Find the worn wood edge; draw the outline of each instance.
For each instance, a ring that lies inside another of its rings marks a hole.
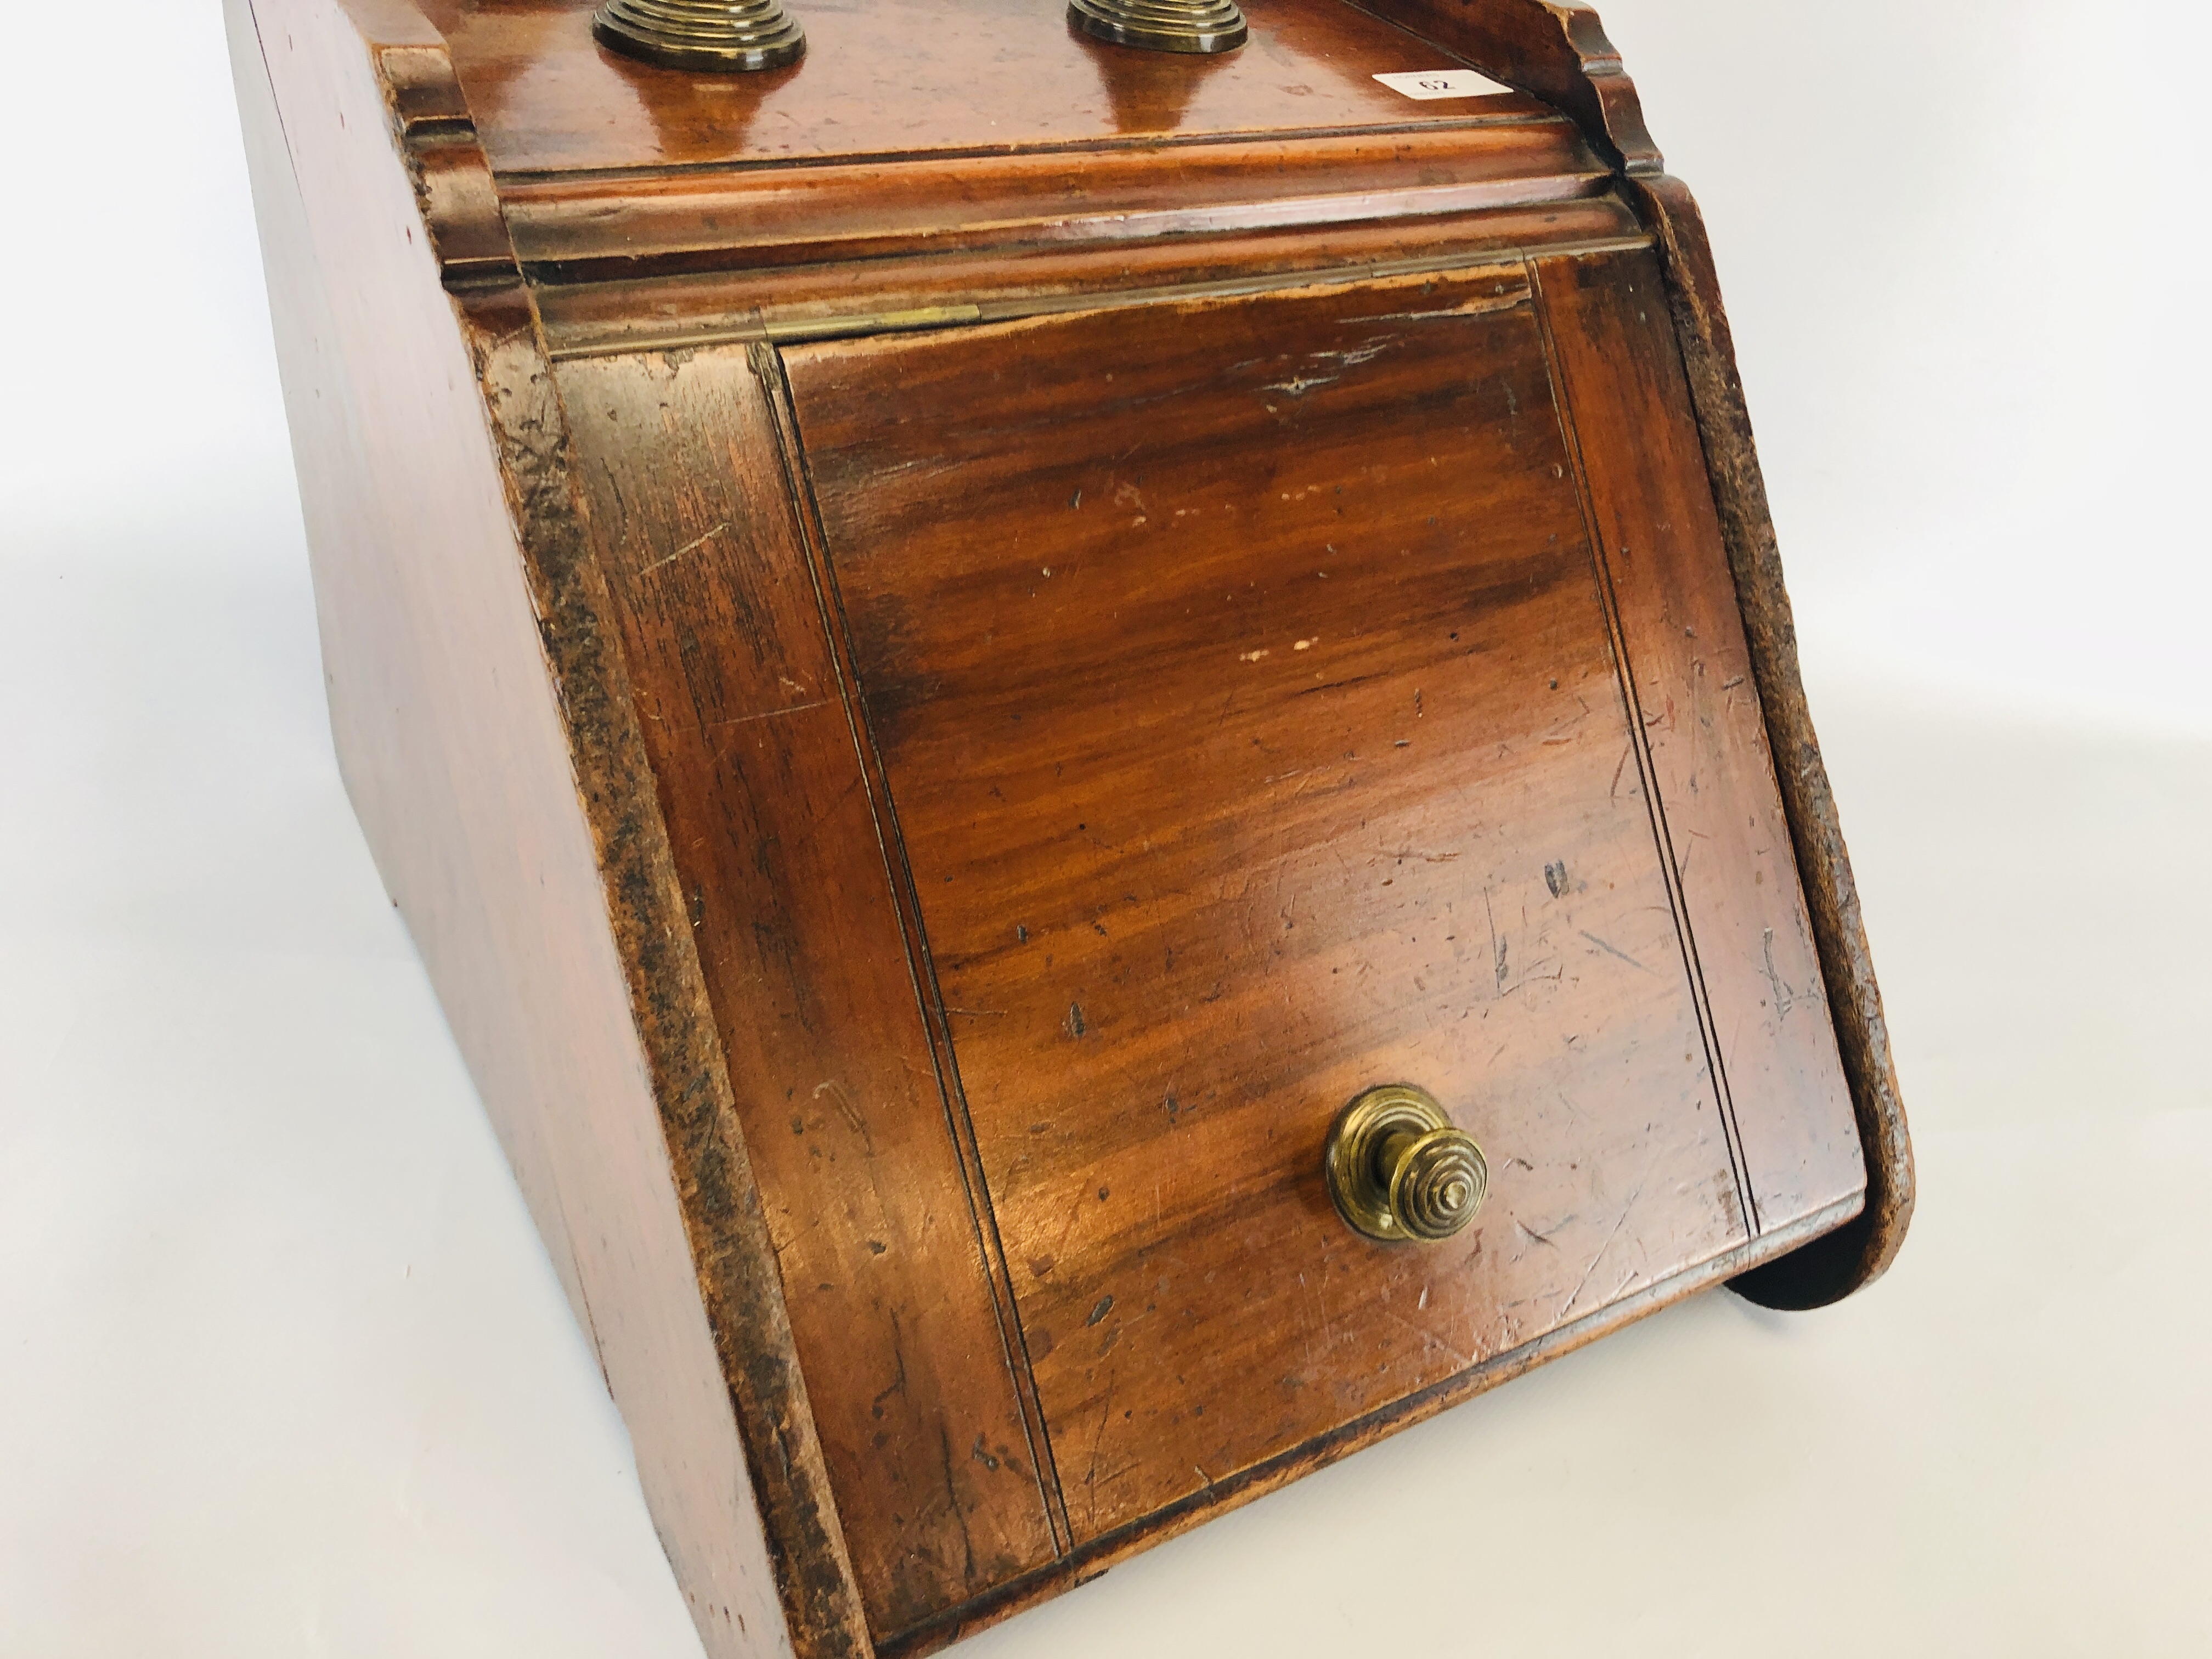
[[[1060,155],[950,162],[928,158],[783,173],[690,176],[621,191],[609,184],[500,185],[515,250],[538,280],[565,281],[877,259],[940,251],[978,252],[1024,243],[1106,244],[1298,225],[1346,224],[1548,201],[1605,188],[1615,172],[1567,118],[1547,112],[1546,119],[1514,125],[1400,135],[1388,150],[1361,134],[1338,142],[1249,140],[1204,151],[1206,167],[1171,173],[1149,151],[1115,156],[1110,169],[1092,157],[1086,170]]]
[[[1102,1575],[1113,1565],[1526,1373],[1535,1367],[1783,1255],[1833,1230],[1849,1227],[1863,1199],[1854,1194],[1780,1229],[1753,1237],[1518,1347],[1211,1486],[1170,1506],[1079,1547],[1067,1559],[1011,1582],[974,1602],[888,1638],[878,1645],[883,1659],[920,1659]]]
[[[592,554],[580,495],[570,479],[568,429],[533,304],[518,273],[500,292],[457,293],[456,304],[467,320],[545,647],[571,744],[577,788],[600,860],[608,910],[665,1129],[702,1298],[735,1409],[794,1653],[803,1659],[866,1656],[872,1650],[792,1335],[779,1272],[741,1128],[610,610],[604,575]],[[455,149],[462,140],[441,131],[434,155]],[[490,174],[477,148],[474,156],[488,194]]]
[[[799,1659],[858,1659],[872,1652],[790,1332],[781,1284],[678,883],[580,497],[570,477],[568,432],[532,299],[520,274],[485,160],[441,36],[406,0],[337,0],[354,22],[386,94],[395,149],[409,177],[477,377],[544,651],[568,740],[578,797],[598,856],[610,924],[661,1120],[697,1281],[757,1501],[791,1647]]]
[[[1802,683],[1791,607],[1705,228],[1691,193],[1678,179],[1662,174],[1631,181],[1657,239],[1712,490],[1747,634],[1752,665],[1867,1166],[1867,1204],[1856,1222],[1736,1279],[1732,1288],[1755,1303],[1777,1309],[1803,1310],[1829,1304],[1873,1282],[1895,1261],[1916,1201],[1913,1157],[1858,893]]]
[[[795,1652],[802,1659],[870,1653],[856,1586],[792,1336],[781,1284],[667,840],[666,830],[607,608],[609,599],[568,477],[567,425],[543,344],[533,326],[528,333],[477,333],[480,367],[523,537],[542,635],[571,738],[577,786],[599,855],[616,945],[629,979],[633,1010],[663,1118],[683,1214],[723,1375],[730,1388]]]
[[[1462,271],[1546,258],[1640,250],[1654,245],[1648,234],[1545,243],[1471,244],[1443,253],[1394,261],[1321,264],[1243,278],[1010,296],[983,296],[971,301],[906,309],[834,311],[804,315],[742,313],[652,332],[602,335],[582,330],[549,330],[552,360],[556,362],[764,342],[779,346],[872,335],[991,325],[1084,312],[1129,308],[1381,282],[1408,276]]]
[[[1662,173],[1664,161],[1645,124],[1638,95],[1595,9],[1579,0],[1346,0],[1355,6],[1461,58],[1486,74],[1547,101],[1575,119],[1592,143],[1627,175]]]
[[[1083,212],[1013,211],[957,225],[779,234],[765,230],[750,243],[733,236],[692,240],[653,236],[654,227],[642,227],[608,247],[537,248],[530,266],[533,280],[562,284],[727,272],[744,274],[896,260],[948,253],[984,256],[1034,246],[1107,249],[1207,236],[1340,228],[1540,207],[1601,194],[1613,182],[1610,172],[1588,171],[1444,185],[1419,185],[1387,191],[1365,189],[1268,197],[1184,208],[1113,207]]]

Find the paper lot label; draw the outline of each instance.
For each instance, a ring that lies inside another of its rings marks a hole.
[[[1431,71],[1376,74],[1372,78],[1407,97],[1421,100],[1465,98],[1510,94],[1513,89],[1471,70],[1460,69]]]

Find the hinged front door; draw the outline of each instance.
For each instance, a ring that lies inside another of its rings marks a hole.
[[[1747,1241],[1757,1206],[1716,1057],[1742,1034],[1717,1028],[1654,799],[1652,742],[1620,672],[1621,626],[1535,274],[1521,264],[1443,276],[1082,313],[963,331],[810,345],[784,354],[828,601],[883,787],[881,833],[919,919],[916,969],[949,1046],[956,1133],[972,1159],[1048,1435],[1052,1478],[1076,1542],[1091,1541],[1573,1327]],[[1363,1089],[1401,1082],[1429,1091],[1487,1155],[1492,1193],[1472,1227],[1437,1244],[1377,1243],[1346,1227],[1322,1178],[1329,1124]]]

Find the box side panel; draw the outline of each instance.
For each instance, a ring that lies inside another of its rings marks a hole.
[[[388,888],[410,923],[463,1051],[632,1434],[648,1504],[712,1653],[732,1656],[792,1652],[730,1400],[705,1311],[593,845],[538,631],[464,310],[443,289],[420,203],[395,145],[389,88],[354,20],[336,5],[231,3],[231,38],[313,556],[335,735],[349,791]]]

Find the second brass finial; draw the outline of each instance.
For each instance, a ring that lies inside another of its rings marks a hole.
[[[615,51],[663,67],[730,72],[777,69],[798,61],[806,50],[804,30],[780,0],[606,0],[592,19],[594,37]]]
[[[1069,21],[1085,34],[1120,45],[1156,51],[1199,54],[1224,53],[1245,44],[1249,33],[1245,18],[1234,0],[1069,0]]]

